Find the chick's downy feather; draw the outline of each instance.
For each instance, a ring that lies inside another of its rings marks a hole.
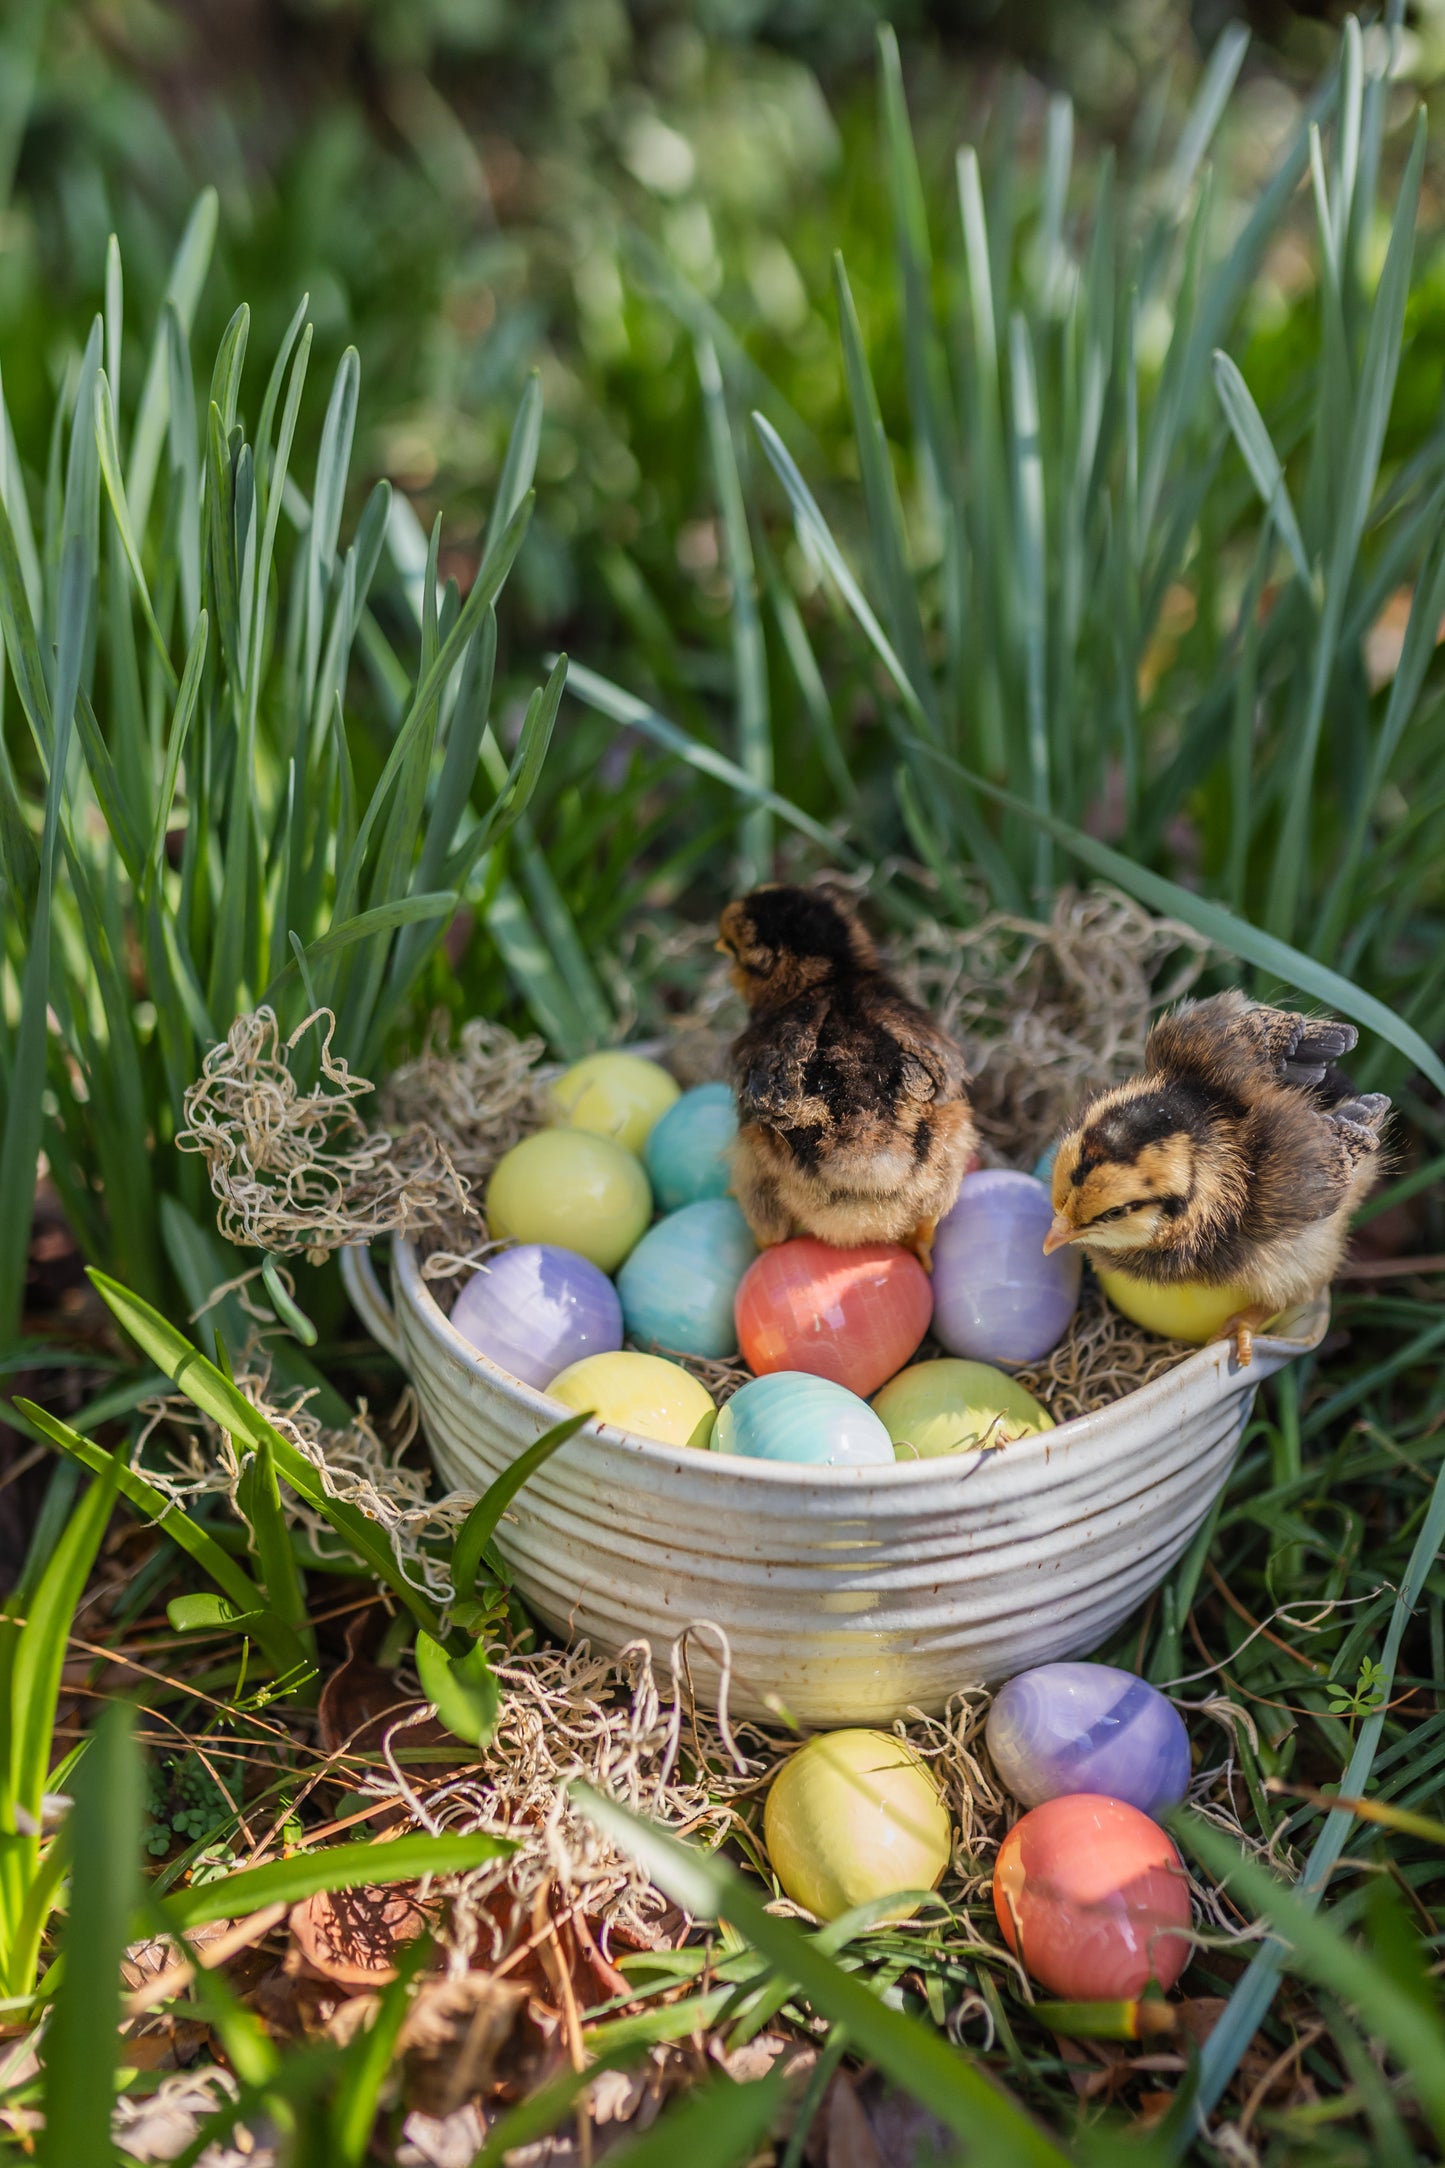
[[[730,904],[723,915],[719,945],[733,957],[732,977],[752,1012],[731,1053],[740,1127],[734,1153],[734,1187],[756,1239],[767,1245],[803,1232],[843,1248],[873,1241],[908,1242],[926,1259],[934,1225],[954,1202],[975,1141],[961,1050],[887,977],[852,902],[838,892],[766,886]]]
[[[1376,1179],[1387,1098],[1359,1094],[1334,1064],[1357,1043],[1353,1025],[1267,1008],[1233,991],[1182,1006],[1156,1024],[1147,1040],[1143,1075],[1098,1094],[1059,1145],[1051,1182],[1056,1219],[1046,1247],[1075,1242],[1099,1265],[1148,1281],[1241,1287],[1258,1322],[1329,1283],[1343,1255],[1352,1211]]]

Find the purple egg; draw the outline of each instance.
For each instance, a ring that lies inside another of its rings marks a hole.
[[[1026,1671],[1007,1681],[994,1698],[986,1724],[986,1740],[997,1771],[1008,1789],[1028,1808],[1068,1794],[1100,1794],[1124,1802],[1153,1817],[1181,1801],[1187,1789],[1191,1767],[1187,1733],[1179,1713],[1155,1687],[1123,1669],[1085,1662],[1061,1662]]]
[[[1009,1367],[1034,1362],[1048,1353],[1063,1336],[1078,1304],[1082,1265],[1078,1252],[1070,1247],[1045,1257],[1042,1246],[1054,1216],[1049,1193],[1034,1177],[1010,1170],[985,1170],[965,1177],[957,1202],[938,1228],[933,1250],[934,1334],[950,1354]]]
[[[621,1303],[613,1284],[597,1266],[578,1254],[554,1245],[526,1244],[497,1252],[486,1260],[463,1289],[450,1316],[453,1326],[481,1353],[525,1383],[542,1390],[563,1369],[586,1356],[619,1351],[624,1336]]]

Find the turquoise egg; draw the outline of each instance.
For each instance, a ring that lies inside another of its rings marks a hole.
[[[715,1197],[689,1204],[656,1223],[634,1248],[616,1278],[627,1336],[643,1348],[654,1348],[711,1359],[731,1358],[738,1350],[734,1303],[738,1283],[758,1253],[740,1208],[731,1198]]]
[[[730,1178],[728,1153],[738,1125],[731,1088],[726,1083],[709,1083],[684,1093],[652,1128],[644,1148],[644,1163],[660,1208],[669,1212],[702,1200],[727,1196]]]
[[[842,1386],[809,1373],[777,1371],[755,1379],[742,1387],[720,1410],[713,1431],[713,1451],[763,1459],[839,1467],[881,1467],[894,1465],[893,1445],[887,1429],[868,1404]]]
[[[1031,1171],[1034,1179],[1041,1182],[1047,1187],[1051,1184],[1053,1168],[1058,1148],[1057,1138],[1040,1154]]]

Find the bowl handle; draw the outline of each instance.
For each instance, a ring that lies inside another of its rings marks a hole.
[[[404,1367],[405,1358],[394,1311],[383,1290],[372,1261],[369,1244],[343,1246],[340,1252],[341,1275],[348,1295],[363,1323],[376,1341]]]

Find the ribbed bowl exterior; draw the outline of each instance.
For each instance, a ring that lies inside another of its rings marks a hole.
[[[724,1630],[730,1655],[728,1708],[753,1715],[785,1713],[802,1724],[885,1723],[909,1706],[937,1713],[953,1691],[1094,1648],[1149,1594],[1179,1558],[1227,1477],[1259,1382],[1322,1338],[1329,1311],[1324,1297],[1281,1321],[1280,1336],[1256,1339],[1253,1364],[1241,1370],[1230,1345],[1208,1345],[1152,1384],[1098,1412],[985,1456],[944,1457],[877,1470],[799,1468],[670,1448],[594,1423],[570,1440],[523,1489],[502,1522],[497,1540],[522,1596],[552,1628],[612,1653],[643,1637],[665,1667],[683,1630],[702,1621]],[[407,1244],[394,1245],[395,1341],[418,1392],[430,1446],[444,1479],[477,1494],[564,1411],[472,1350],[440,1311]],[[692,1635],[686,1659],[695,1691],[712,1701],[720,1678],[716,1635]],[[379,1334],[391,1326],[364,1253],[348,1255],[348,1279]]]

